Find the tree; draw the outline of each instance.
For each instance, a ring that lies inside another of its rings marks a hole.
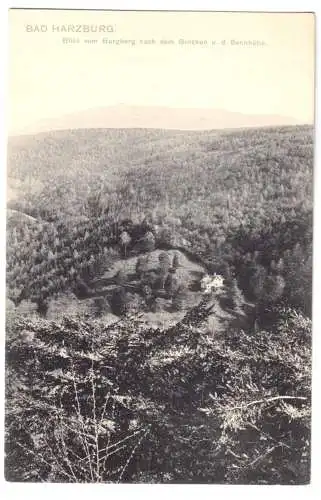
[[[267,274],[266,270],[262,265],[256,264],[254,268],[254,271],[250,279],[250,288],[253,295],[256,300],[260,300],[262,296],[265,282]]]
[[[154,228],[153,223],[152,225],[151,220],[150,222],[146,216],[143,221],[141,223],[141,228],[145,234],[149,232],[154,233]]]
[[[161,267],[165,267],[168,270],[171,264],[170,261],[170,257],[168,253],[166,252],[161,252],[158,257],[159,263]]]
[[[102,213],[103,212],[102,199],[101,193],[94,193],[96,194],[91,194],[87,199],[85,203],[85,209],[88,214],[89,217],[95,219],[93,218],[98,218]]]
[[[37,311],[41,317],[46,317],[48,310],[49,306],[47,300],[41,297],[38,301],[37,304]]]
[[[146,284],[142,284],[141,288],[141,292],[145,300],[150,298],[152,294],[152,289],[150,285]]]
[[[167,247],[172,246],[174,240],[174,236],[172,230],[169,228],[165,227],[163,228],[162,228],[158,235],[158,237],[159,245]]]
[[[120,236],[120,242],[122,247],[124,251],[124,255],[126,258],[127,254],[127,251],[128,247],[131,242],[131,238],[128,232],[127,231],[123,231]]]
[[[230,284],[229,288],[229,292],[231,299],[231,303],[232,307],[237,311],[235,312],[243,312],[242,310],[242,306],[244,303],[244,298],[242,293],[235,278],[232,278]]]
[[[176,251],[173,257],[172,266],[174,269],[178,269],[176,268],[180,267],[179,255]]]
[[[151,294],[145,298],[146,304],[149,309],[154,312],[156,312],[156,298],[154,294],[153,293]]]
[[[124,219],[123,221],[122,219],[121,226],[122,230],[130,234],[132,234],[133,227],[134,225],[132,220],[130,219]]]
[[[285,282],[282,276],[278,275],[271,275],[266,278],[264,284],[263,291],[261,301],[267,304],[271,304],[276,302],[282,295],[285,287]]]
[[[163,252],[159,254],[159,271],[161,286],[162,290],[164,287],[165,282],[170,266],[170,258],[168,254],[169,253]]]
[[[155,249],[155,238],[154,234],[150,231],[145,234],[145,236],[141,239],[141,243],[142,251],[143,251],[147,252],[152,251]]]
[[[232,270],[231,269],[227,262],[224,262],[221,268],[221,273],[219,273],[223,276],[225,284],[230,285],[232,284],[233,276]]]

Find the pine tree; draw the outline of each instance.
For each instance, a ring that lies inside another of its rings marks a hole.
[[[242,312],[242,306],[244,302],[244,298],[242,293],[235,278],[231,279],[231,284],[229,288],[229,292],[231,296],[232,303],[233,309],[237,312]]]
[[[176,268],[180,267],[179,255],[176,251],[173,257],[172,265],[173,269],[178,269]]]
[[[165,283],[165,281],[167,277],[170,266],[170,259],[169,255],[165,252],[163,252],[159,254],[159,271],[161,287],[163,290]]]
[[[42,297],[38,299],[37,306],[37,311],[42,317],[46,317],[48,310],[49,306],[47,300],[46,300]]]
[[[263,292],[261,298],[261,302],[268,304],[274,303],[282,296],[285,286],[285,281],[281,275],[269,275],[266,279],[264,283]]]
[[[266,269],[261,265],[257,264],[255,267],[254,272],[250,279],[250,287],[255,299],[260,300],[262,296],[267,273]]]

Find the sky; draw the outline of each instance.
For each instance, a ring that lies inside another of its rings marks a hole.
[[[226,13],[77,11],[23,10],[10,9],[9,16],[9,132],[16,133],[37,122],[92,108],[122,105],[180,108],[201,108],[222,109],[246,114],[277,115],[294,118],[299,123],[313,123],[314,107],[314,15],[307,13]],[[78,25],[111,26],[114,32],[87,33],[83,32],[61,33],[61,25]],[[126,42],[119,45],[103,43],[103,39],[114,40],[135,40],[135,45]],[[260,41],[258,46],[235,45],[232,41]],[[179,44],[180,39],[206,41],[207,44]],[[63,37],[78,38],[79,43],[63,43]],[[161,40],[173,40],[174,44],[160,43]],[[87,43],[84,39],[96,39],[97,43]],[[141,42],[154,39],[152,44]]]

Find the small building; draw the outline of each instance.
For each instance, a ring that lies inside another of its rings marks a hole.
[[[206,275],[202,278],[201,283],[201,289],[204,294],[209,294],[220,289],[224,286],[224,279],[222,276],[215,273],[214,275]]]

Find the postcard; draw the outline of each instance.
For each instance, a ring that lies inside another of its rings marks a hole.
[[[251,485],[304,485],[310,483],[311,431],[311,344],[315,56],[315,18],[313,13],[79,10],[19,9],[9,11],[9,126],[7,172],[5,474],[7,482]]]

